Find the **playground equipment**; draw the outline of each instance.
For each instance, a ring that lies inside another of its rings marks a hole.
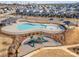
[[[31,40],[30,41],[26,43],[26,42],[23,44],[27,44],[31,46],[31,47],[35,47],[36,42],[37,44],[41,44],[45,42],[48,42],[48,40],[45,40],[44,37],[39,37],[36,39],[33,38],[33,36],[31,36]]]

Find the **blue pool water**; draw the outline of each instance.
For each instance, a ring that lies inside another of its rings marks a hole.
[[[45,28],[49,27],[50,30],[52,27],[52,30],[61,30],[59,29],[64,30],[64,27],[60,26],[56,27],[58,26],[53,26],[50,28],[51,27],[45,24],[36,24],[26,23],[22,23],[24,24],[19,24],[15,27],[19,30],[28,30],[38,28]]]
[[[40,24],[31,24],[23,23],[25,24],[20,24],[16,26],[18,30],[27,30],[37,28],[43,28],[45,27]]]

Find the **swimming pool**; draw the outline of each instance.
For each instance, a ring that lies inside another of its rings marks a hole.
[[[29,23],[23,23],[25,24],[20,24],[15,27],[19,30],[26,30],[38,28],[45,28],[45,26],[40,24],[29,24],[31,23],[27,24]],[[47,26],[47,25],[46,24],[46,26]]]
[[[41,31],[45,32],[56,33],[63,32],[64,31],[64,27],[62,28],[57,24],[46,24],[32,23],[16,23],[18,24],[9,25],[2,28],[1,29],[2,32],[7,34],[14,35],[18,35],[32,32],[36,32]]]

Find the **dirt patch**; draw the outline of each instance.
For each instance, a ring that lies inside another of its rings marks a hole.
[[[8,49],[12,42],[12,38],[6,36],[2,34],[0,34],[0,57],[6,57],[7,55]]]
[[[77,26],[75,29],[69,30],[65,32],[65,44],[78,44],[79,42],[79,28]]]
[[[74,56],[67,52],[63,50],[59,49],[44,49],[46,50],[42,50],[32,56],[33,57],[74,57]]]
[[[79,55],[79,46],[75,46],[75,47],[68,48],[69,50]]]

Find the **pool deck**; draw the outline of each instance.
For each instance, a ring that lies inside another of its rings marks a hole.
[[[40,31],[53,33],[52,32],[56,33],[54,32],[58,33],[56,32],[61,32],[63,31],[59,29],[55,30],[52,29],[52,30],[48,28],[38,28],[40,27],[31,29],[25,30],[19,30],[15,27],[20,24],[24,24],[24,22],[20,23],[19,23],[11,25],[6,26],[1,29],[3,33],[10,34],[10,35],[14,35],[25,34],[31,32],[36,32]],[[48,26],[52,26],[50,25],[55,26],[59,26],[56,24],[47,24]],[[27,23],[26,21],[25,23]],[[36,22],[36,24],[37,24],[37,23]]]

